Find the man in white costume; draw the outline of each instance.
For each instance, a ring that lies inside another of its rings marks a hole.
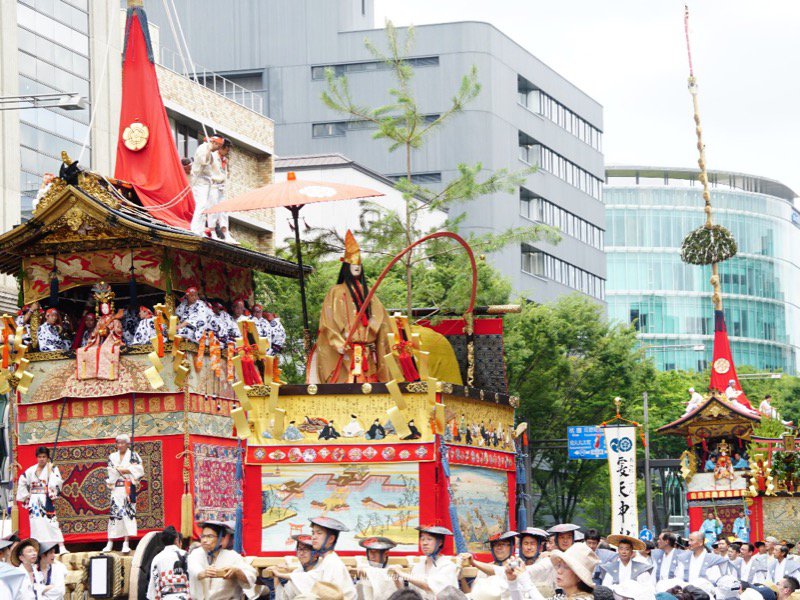
[[[314,552],[312,544],[312,537],[308,534],[296,534],[291,536],[296,542],[295,557],[298,564],[295,568],[291,568],[295,561],[290,557],[285,557],[286,566],[273,566],[269,571],[273,577],[275,594],[275,600],[291,600],[299,595],[296,586],[289,586],[289,590],[285,587],[288,582],[291,573],[308,571],[312,569],[317,565],[319,558]]]
[[[414,564],[410,574],[405,574],[396,564],[389,568],[397,574],[396,585],[398,589],[402,586],[403,580],[407,581],[410,587],[420,593],[424,600],[435,600],[436,595],[446,588],[451,586],[458,589],[459,567],[450,557],[441,555],[446,537],[454,534],[448,529],[441,526],[421,526],[417,528],[419,535],[419,547],[423,557]]]
[[[359,578],[357,585],[358,597],[364,600],[381,600],[390,596],[396,591],[395,583],[387,568],[390,550],[396,546],[395,542],[385,537],[373,537],[362,539],[358,544],[365,549],[366,557],[356,556],[356,562]]]
[[[53,465],[50,459],[50,449],[41,445],[36,451],[37,463],[26,470],[20,477],[17,492],[17,498],[29,512],[31,535],[34,539],[57,543],[61,553],[66,553],[63,537],[55,511],[54,501],[60,493],[63,482],[59,469]]]
[[[342,592],[345,600],[355,600],[357,596],[355,588],[347,568],[342,560],[334,550],[339,534],[348,530],[344,524],[333,518],[323,516],[310,519],[312,532],[311,537],[313,559],[318,561],[312,569],[305,571],[286,573],[288,581],[285,587],[286,593],[293,597],[297,595],[309,595],[317,582],[324,582],[336,585]]]
[[[704,399],[702,395],[696,391],[694,387],[690,387],[688,391],[690,395],[690,399],[687,404],[684,414],[688,414],[693,411],[703,403]]]
[[[189,593],[189,581],[187,561],[187,554],[181,547],[181,535],[172,525],[162,531],[159,537],[165,548],[153,558],[150,571],[150,579],[147,594],[147,600],[191,600]]]
[[[650,583],[653,565],[645,563],[634,558],[634,551],[642,552],[645,548],[645,544],[639,538],[618,534],[608,536],[608,543],[617,547],[617,555],[599,566],[602,573],[602,585],[608,587],[632,580],[642,583]]]
[[[190,182],[195,202],[195,209],[191,224],[191,231],[198,235],[206,237],[206,216],[202,212],[217,203],[215,198],[219,189],[215,186],[214,177],[219,177],[214,166],[215,156],[219,160],[217,152],[223,145],[225,140],[219,136],[213,136],[208,138],[196,149],[190,172]]]
[[[215,521],[207,521],[200,524],[201,530],[200,545],[189,554],[188,565],[191,598],[195,600],[239,600],[244,596],[251,600],[259,596],[259,588],[255,585],[257,574],[255,568],[248,564],[240,554],[229,548],[232,543],[233,527],[230,523]]]
[[[137,536],[136,507],[135,503],[136,493],[136,486],[144,475],[141,457],[130,449],[130,437],[124,433],[115,437],[117,451],[110,453],[107,470],[108,474],[106,482],[111,490],[111,497],[108,530],[108,542],[103,551],[110,552],[113,548],[113,540],[123,538],[122,554],[130,553],[129,538]]]
[[[704,580],[713,587],[719,578],[723,575],[722,568],[727,559],[717,555],[708,553],[705,548],[705,537],[703,531],[696,531],[689,534],[689,550],[679,558],[681,562],[680,575],[684,582],[693,585],[704,585],[701,580]]]

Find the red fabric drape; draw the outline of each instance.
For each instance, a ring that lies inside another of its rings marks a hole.
[[[741,391],[742,389],[738,379],[728,337],[723,311],[715,311],[715,332],[713,354],[710,384],[710,389],[715,389],[723,393],[728,386],[730,380],[734,380],[736,389]],[[748,408],[752,408],[743,390],[737,401]]]
[[[122,77],[122,98],[115,178],[132,183],[143,206],[147,207],[152,216],[172,226],[189,229],[195,205],[186,175],[183,170],[160,93],[147,30],[147,18],[142,8],[128,8],[126,30],[126,41]],[[131,150],[124,145],[123,134],[124,130],[136,122],[146,125],[149,130],[149,135],[146,145],[138,151]]]

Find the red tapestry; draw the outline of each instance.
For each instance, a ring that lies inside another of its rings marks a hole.
[[[173,286],[175,290],[183,291],[192,286],[197,287],[203,295],[209,298],[218,298],[224,301],[230,301],[242,298],[252,303],[253,299],[252,279],[249,269],[233,266],[222,261],[210,259],[194,254],[178,251],[174,255],[172,273]]]
[[[55,266],[61,292],[84,285],[92,285],[102,280],[109,283],[125,283],[129,281],[131,262],[131,249],[88,252],[57,256]],[[54,265],[52,257],[23,258],[24,286],[25,303],[29,303],[47,296],[50,289],[50,281]],[[134,272],[136,281],[161,289],[165,286],[161,269],[161,251],[154,248],[138,248],[133,251]]]
[[[104,534],[107,529],[110,494],[106,484],[108,457],[115,449],[114,444],[106,443],[87,446],[63,446],[58,448],[55,462],[58,466],[64,480],[63,491],[55,503],[62,532],[66,535]],[[164,527],[163,466],[162,441],[157,441],[135,442],[135,450],[142,458],[145,476],[137,489],[137,523],[139,530],[159,529]]]
[[[200,522],[206,520],[231,521],[235,519],[235,512],[239,495],[239,483],[236,478],[237,446],[229,447],[221,446],[217,443],[193,443],[194,467],[195,521]]]

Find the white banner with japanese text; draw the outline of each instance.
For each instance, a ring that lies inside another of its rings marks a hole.
[[[637,537],[639,532],[636,485],[636,427],[630,426],[605,426],[605,439],[608,457],[610,477],[612,518],[611,534],[620,534]]]

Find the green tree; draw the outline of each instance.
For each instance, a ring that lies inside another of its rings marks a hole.
[[[624,396],[623,415],[633,419],[634,405],[641,414],[641,393],[655,376],[655,370],[637,346],[633,327],[611,324],[604,316],[602,307],[584,296],[571,295],[545,305],[526,305],[521,314],[507,318],[506,343],[509,389],[521,398],[520,417],[528,421],[532,449],[534,500],[534,519],[541,522],[554,518],[560,523],[572,519],[582,498],[595,493],[598,473],[603,467],[603,461],[582,460],[568,461],[566,451],[562,449],[534,450],[538,441],[564,439],[569,425],[594,425],[614,415],[613,397]]]
[[[326,71],[328,88],[321,96],[326,106],[355,120],[371,123],[375,128],[374,138],[387,140],[389,153],[401,150],[404,154],[405,177],[396,184],[403,194],[404,208],[402,213],[389,210],[376,203],[365,201],[362,205],[361,232],[362,250],[384,256],[393,256],[424,234],[420,227],[420,216],[428,210],[449,210],[457,204],[471,201],[496,192],[517,193],[518,188],[534,168],[512,173],[505,169],[497,170],[481,180],[482,165],[458,164],[458,175],[437,191],[414,182],[412,177],[414,153],[421,149],[433,134],[479,95],[481,87],[475,65],[462,79],[447,108],[438,115],[428,115],[421,110],[415,95],[414,68],[406,59],[413,47],[414,31],[409,27],[403,40],[391,22],[386,21],[387,51],[381,50],[369,40],[365,41],[366,46],[376,59],[385,63],[390,69],[395,81],[395,86],[388,90],[389,103],[376,107],[369,107],[359,103],[352,95],[346,77],[337,77],[332,69]],[[559,239],[552,229],[541,225],[507,230],[504,234],[480,236],[470,240],[473,247],[488,253],[513,241],[533,242],[545,237],[554,242]],[[405,299],[402,304],[410,315],[414,301],[413,292],[414,265],[427,262],[430,255],[427,249],[414,250],[403,257],[405,281]],[[339,249],[341,241],[333,230],[317,231],[318,253]],[[441,246],[437,253],[459,251],[451,245]],[[458,228],[459,217],[447,222],[450,230]]]

